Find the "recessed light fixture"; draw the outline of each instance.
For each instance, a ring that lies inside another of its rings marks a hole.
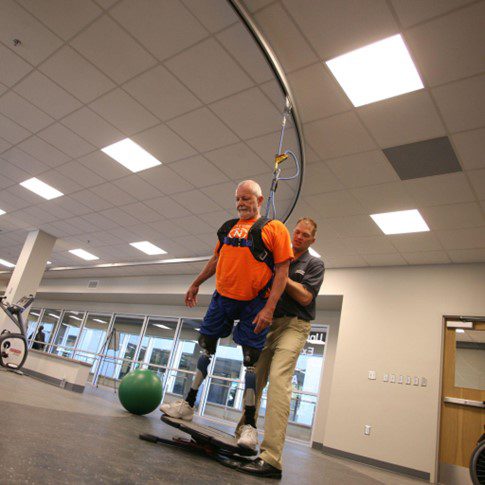
[[[105,321],[100,319],[94,318],[93,317],[93,321],[104,324],[105,324],[109,323]]]
[[[54,314],[52,313],[48,313],[48,315],[54,318],[59,319],[59,315]]]
[[[158,327],[162,329],[165,329],[170,330],[170,327],[166,326],[162,324],[158,324],[154,323],[156,324],[151,324]]]
[[[0,211],[0,215],[2,215],[6,213],[6,211],[2,210],[1,208]]]
[[[127,138],[101,149],[102,151],[121,164],[133,172],[138,172],[161,164],[161,162],[154,157],[148,152],[130,139]]]
[[[313,257],[321,258],[321,255],[312,248],[310,246],[309,251],[310,255],[315,256]]]
[[[69,315],[69,318],[76,319],[74,320],[82,321],[82,318],[72,315]]]
[[[100,258],[82,249],[72,249],[74,250],[69,250],[70,253],[83,259],[89,261],[93,260],[97,260]]]
[[[15,267],[15,265],[5,260],[1,259],[0,260],[0,264],[9,268],[11,268]]]
[[[47,261],[46,264],[49,265],[53,263],[51,261]]]
[[[327,65],[355,107],[357,107],[378,101],[421,89],[424,87],[422,82],[401,35],[398,34],[342,55],[326,62]]]
[[[465,330],[463,329],[456,329],[455,332],[458,333],[465,333]]]
[[[374,221],[386,235],[421,232],[425,232],[430,230],[418,210],[415,209],[409,210],[375,214],[370,216]]]
[[[130,245],[143,252],[149,255],[155,255],[166,254],[168,253],[164,250],[147,241],[139,241],[141,242],[136,242],[130,243]]]
[[[65,195],[63,193],[54,188],[35,177],[24,181],[19,184],[42,197],[49,200]]]

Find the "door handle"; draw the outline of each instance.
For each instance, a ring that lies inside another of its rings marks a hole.
[[[481,401],[465,399],[452,397],[444,397],[444,402],[448,403],[461,405],[480,408],[485,408],[485,401]]]

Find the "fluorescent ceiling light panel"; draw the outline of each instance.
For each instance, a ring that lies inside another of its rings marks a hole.
[[[42,197],[49,200],[65,195],[63,193],[43,182],[35,177],[24,181],[19,184]]]
[[[94,318],[93,321],[104,324],[107,324],[107,322],[103,320]]]
[[[121,164],[133,172],[138,172],[161,164],[161,162],[154,157],[140,146],[128,138],[127,138],[101,149],[102,151]]]
[[[312,248],[310,246],[309,251],[309,253],[313,256],[319,258],[321,258],[321,255]]]
[[[1,259],[0,260],[0,264],[9,268],[11,268],[15,267],[15,265],[5,260]]]
[[[100,259],[96,256],[82,249],[72,249],[74,250],[69,250],[70,253],[83,259],[89,261],[93,260],[97,260]]]
[[[170,327],[166,326],[162,324],[151,324],[158,327],[162,329],[165,329],[170,330]]]
[[[6,211],[2,210],[1,208],[0,211],[0,215],[2,215],[6,213]]]
[[[418,210],[414,209],[415,210],[409,210],[376,214],[370,216],[374,221],[386,235],[421,232],[425,232],[430,230]]]
[[[141,242],[136,242],[130,243],[130,245],[143,252],[149,255],[154,255],[167,254],[167,252],[151,243],[147,241],[139,241]]]
[[[400,34],[398,34],[342,55],[326,62],[327,65],[355,107],[357,107],[410,92],[418,90],[424,87],[419,75]]]
[[[59,317],[60,316],[52,313],[49,313],[48,315],[54,318],[58,319]]]
[[[74,320],[82,321],[82,318],[76,317],[78,316],[70,315],[69,314],[69,318],[76,319]]]
[[[455,332],[458,333],[465,333],[465,330],[463,329],[456,329]]]

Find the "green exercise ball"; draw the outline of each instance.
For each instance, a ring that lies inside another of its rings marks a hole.
[[[158,375],[149,370],[136,370],[126,375],[121,381],[118,392],[120,401],[124,408],[132,414],[141,415],[147,414],[155,410],[160,403],[162,398],[162,383]]]

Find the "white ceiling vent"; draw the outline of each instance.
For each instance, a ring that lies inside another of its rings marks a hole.
[[[99,281],[97,280],[90,280],[88,283],[88,288],[97,288],[99,283]]]

